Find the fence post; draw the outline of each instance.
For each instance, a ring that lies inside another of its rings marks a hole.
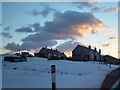
[[[55,75],[56,70],[55,65],[51,65],[51,72],[52,84],[52,90],[56,90],[56,73]]]
[[[109,64],[110,69],[111,68],[111,64]]]

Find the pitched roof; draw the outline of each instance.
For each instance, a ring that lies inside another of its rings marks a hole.
[[[62,52],[59,51],[46,48],[43,47],[38,53],[44,53],[48,54],[46,53],[55,54],[60,54]]]
[[[88,51],[90,50],[90,52],[95,54],[95,52],[98,53],[98,52],[92,49],[90,49],[88,47],[81,45],[77,45],[76,47],[72,52],[76,54],[85,54],[83,55],[88,54],[90,53]]]
[[[88,48],[84,46],[80,45],[75,46],[77,47],[71,52],[76,52],[76,55],[78,53],[85,54],[88,50]]]

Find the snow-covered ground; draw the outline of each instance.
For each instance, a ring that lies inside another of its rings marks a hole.
[[[3,78],[2,76],[3,82],[2,80],[3,88],[51,88],[51,65],[56,65],[56,70],[57,68],[56,75],[56,87],[59,88],[99,88],[103,81],[106,75],[110,72],[119,67],[116,65],[112,65],[112,68],[108,68],[110,67],[103,64],[99,64],[98,62],[77,62],[62,60],[57,60],[49,61],[46,59],[45,58],[29,57],[28,60],[28,62],[18,62],[14,63],[8,62],[2,62],[3,66],[2,68],[3,72]],[[12,68],[16,68],[17,66],[17,70]]]
[[[0,90],[2,89],[2,58],[0,54]]]

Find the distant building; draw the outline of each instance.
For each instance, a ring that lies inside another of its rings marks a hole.
[[[108,63],[109,64],[120,64],[120,59],[118,59],[109,55],[104,55],[103,58],[104,62]]]
[[[76,47],[72,52],[72,59],[75,61],[81,61],[94,60],[101,60],[101,51],[99,48],[99,53],[96,48],[96,47],[93,49],[92,50],[90,44],[88,47],[81,45],[77,45]]]
[[[4,57],[4,61],[17,62],[23,62],[27,61],[27,58],[26,57],[22,57],[15,55],[5,55]]]
[[[66,59],[66,55],[63,53],[62,53],[56,49],[56,50],[51,49],[53,48],[49,49],[47,47],[43,47],[39,52],[34,54],[36,57],[41,57],[51,59]]]
[[[30,52],[23,52],[19,53],[15,53],[16,56],[21,57],[32,57],[34,56],[28,53]]]
[[[19,57],[20,56],[22,55],[19,53],[15,53],[15,55]]]
[[[29,52],[21,52],[21,55],[24,57],[28,57],[29,56]]]
[[[66,59],[67,58],[65,54],[64,53],[60,53],[59,55],[60,59]]]

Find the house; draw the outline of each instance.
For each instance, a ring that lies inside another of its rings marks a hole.
[[[21,56],[21,54],[19,53],[15,53],[16,56]]]
[[[104,55],[103,58],[104,62],[110,64],[120,64],[120,59],[118,59],[109,55]]]
[[[28,53],[30,52],[23,52],[19,53],[15,53],[16,56],[21,57],[32,57],[34,56]]]
[[[4,57],[4,61],[17,62],[23,62],[27,61],[27,58],[26,57],[22,57],[14,55],[7,55]]]
[[[29,56],[29,52],[21,52],[22,57],[28,57]]]
[[[48,58],[49,60],[54,59],[66,59],[66,55],[63,53],[62,53],[56,49],[56,50],[51,49],[53,48],[49,49],[47,47],[43,47],[39,52],[34,54],[37,58],[38,57]]]
[[[92,50],[90,44],[88,47],[81,45],[77,45],[76,47],[72,52],[72,59],[75,61],[84,61],[93,60],[91,61],[96,60],[100,60],[101,58],[101,51],[99,48],[99,53],[96,48],[96,47],[93,49]]]
[[[60,59],[64,59],[65,60],[67,58],[65,54],[64,53],[60,53]]]

